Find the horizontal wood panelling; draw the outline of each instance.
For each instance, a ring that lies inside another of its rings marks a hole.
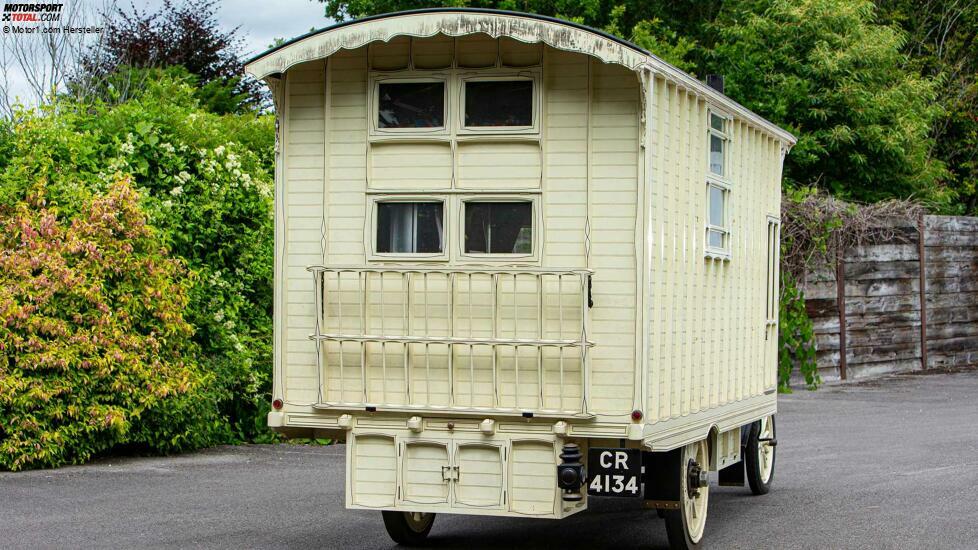
[[[846,252],[844,293],[846,314],[847,366],[851,378],[922,368],[921,323],[924,316],[921,311],[919,240],[916,222],[896,223],[896,230],[901,240],[867,245]],[[978,227],[974,218],[960,217],[925,216],[924,246],[926,282],[926,347],[929,367],[954,366],[976,362],[978,345],[978,233],[972,229]],[[819,369],[823,379],[839,378],[840,333],[835,274],[827,270],[814,275],[805,286],[806,307],[815,327]]]

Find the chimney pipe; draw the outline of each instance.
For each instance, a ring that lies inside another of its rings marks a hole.
[[[706,85],[716,90],[721,93],[724,93],[724,79],[723,75],[713,74],[708,74],[706,77]]]

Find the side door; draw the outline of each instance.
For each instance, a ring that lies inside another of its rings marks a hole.
[[[780,299],[780,219],[770,214],[767,218],[766,284],[765,335],[765,374],[768,385],[777,386],[778,358],[778,330]]]

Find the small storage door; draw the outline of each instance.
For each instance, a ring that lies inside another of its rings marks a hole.
[[[501,508],[504,504],[505,497],[504,462],[504,451],[501,446],[477,442],[457,442],[455,449],[455,472],[453,496],[455,505],[460,507]]]
[[[448,442],[434,441],[411,441],[403,443],[401,462],[401,491],[400,500],[406,504],[448,504],[450,492],[449,482],[454,476]]]
[[[766,295],[765,348],[764,360],[765,370],[765,388],[777,384],[777,360],[778,325],[780,298],[780,275],[779,271],[780,253],[780,220],[772,216],[768,216],[767,231]]]

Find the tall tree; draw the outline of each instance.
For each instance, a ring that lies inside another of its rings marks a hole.
[[[936,82],[908,68],[908,59],[903,50],[906,36],[897,28],[876,23],[875,5],[868,0],[728,0],[714,25],[717,40],[707,60],[710,71],[727,75],[727,93],[760,114],[794,131],[800,140],[785,164],[788,184],[817,185],[849,199],[873,201],[891,197],[914,197],[947,203],[949,195],[939,184],[944,174],[943,163],[932,158],[934,143],[929,131],[942,110],[936,103]]]
[[[150,13],[131,5],[128,11],[117,7],[110,19],[106,42],[102,51],[92,53],[86,60],[86,68],[90,73],[113,75],[108,77],[112,92],[125,98],[129,88],[139,85],[146,73],[142,71],[128,72],[128,68],[142,69],[181,66],[197,80],[197,96],[203,108],[216,113],[241,112],[261,105],[264,101],[263,89],[256,81],[244,77],[244,68],[239,56],[243,40],[238,34],[238,28],[223,31],[216,18],[218,0],[187,0],[179,4],[165,0],[157,12]]]
[[[878,0],[881,18],[903,28],[909,36],[904,50],[911,56],[911,63],[923,74],[939,80],[938,102],[945,110],[935,123],[932,134],[937,143],[936,155],[948,165],[948,186],[958,195],[957,213],[978,214],[978,0]]]

